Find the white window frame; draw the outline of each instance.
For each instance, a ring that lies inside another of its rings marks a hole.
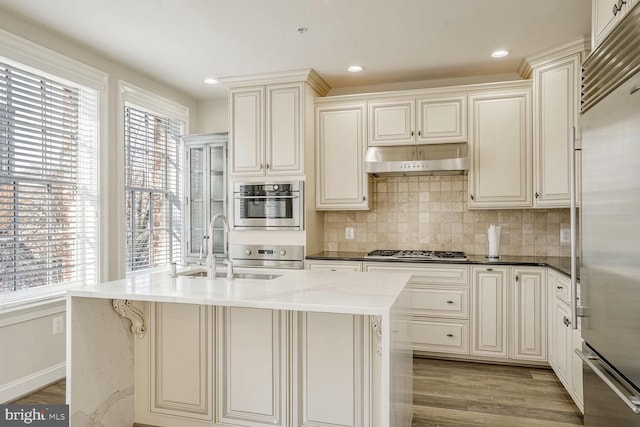
[[[118,219],[118,225],[117,248],[126,249],[125,197],[124,193],[125,187],[125,123],[124,110],[125,106],[131,106],[155,114],[174,118],[184,122],[184,133],[188,135],[189,119],[189,108],[176,102],[167,99],[149,91],[145,90],[123,80],[117,80],[118,102],[118,137],[117,184],[119,188],[117,205]],[[117,271],[118,278],[141,273],[148,273],[151,269],[143,269],[126,273],[126,257],[120,253],[110,259],[111,267]]]
[[[56,79],[87,87],[96,91],[98,98],[98,148],[98,177],[102,170],[107,170],[107,146],[108,100],[108,74],[32,42],[0,29],[0,58],[7,63],[31,72],[47,74]],[[82,284],[65,284],[39,287],[3,294],[0,298],[0,309],[4,310],[36,305],[46,300],[63,298],[67,289]],[[102,219],[106,218],[106,203],[101,199],[108,189],[99,178],[98,187],[98,237],[97,275],[99,282],[103,277],[103,267],[107,258],[106,249],[108,230],[103,225]]]

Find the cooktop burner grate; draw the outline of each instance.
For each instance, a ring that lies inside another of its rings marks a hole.
[[[441,251],[419,250],[375,250],[368,253],[366,257],[369,258],[398,259],[435,260],[442,260],[465,261],[469,259],[464,252],[456,251]]]

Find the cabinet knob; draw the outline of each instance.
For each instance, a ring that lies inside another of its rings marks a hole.
[[[264,166],[261,162],[260,164],[260,168],[261,170],[265,167]]]
[[[519,281],[519,277],[517,274],[515,277],[515,281],[518,282]]]
[[[564,287],[562,286],[557,286],[558,291],[559,290],[564,289]]]
[[[453,337],[454,335],[450,333],[446,334],[447,337]]]
[[[421,130],[418,130],[418,136],[421,136]]]
[[[270,164],[268,163],[266,163],[266,168],[269,169],[270,168]]]
[[[414,131],[411,131],[411,135],[413,138],[414,134]]]
[[[474,198],[473,193],[472,195],[471,193],[470,198],[473,202]]]

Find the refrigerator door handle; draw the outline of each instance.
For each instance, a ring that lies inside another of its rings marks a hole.
[[[577,229],[576,225],[577,201],[577,178],[576,151],[581,150],[581,141],[576,139],[576,129],[573,125],[570,129],[569,141],[570,140],[569,154],[570,156],[570,172],[569,176],[570,180],[570,234],[571,256],[571,286],[570,291],[571,313],[571,325],[574,330],[578,328],[577,283]]]
[[[575,352],[589,368],[591,368],[596,375],[621,399],[632,411],[636,415],[640,414],[640,398],[636,395],[629,395],[624,391],[609,378],[609,375],[616,380],[626,388],[631,390],[631,386],[626,385],[626,381],[617,374],[608,370],[606,373],[592,361],[600,361],[601,359],[592,353],[586,354],[579,349],[575,349]],[[601,362],[605,367],[605,362]]]

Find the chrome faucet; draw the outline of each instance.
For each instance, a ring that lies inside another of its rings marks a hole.
[[[225,247],[226,259],[223,259],[223,262],[226,261],[227,267],[227,273],[226,275],[227,279],[233,279],[233,266],[232,261],[229,256],[228,243],[228,236],[230,229],[229,223],[227,217],[223,214],[216,214],[211,220],[209,226],[209,233],[210,237],[209,242],[209,248],[207,258],[207,275],[210,280],[215,280],[216,270],[216,257],[214,253],[214,225],[219,218],[223,221],[224,227],[223,239],[226,243]]]

